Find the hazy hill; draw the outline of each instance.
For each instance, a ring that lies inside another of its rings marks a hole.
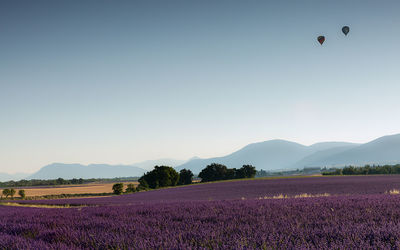
[[[400,134],[396,135],[386,136],[365,144],[356,144],[344,142],[329,142],[317,143],[310,146],[306,146],[292,142],[280,140],[275,140],[251,144],[238,151],[226,156],[207,159],[195,159],[188,162],[177,167],[177,171],[183,168],[191,169],[194,173],[198,173],[209,164],[214,162],[224,164],[230,167],[240,167],[244,164],[252,164],[258,169],[270,170],[287,169],[293,169],[307,167],[325,167],[352,165],[379,164],[391,164],[400,163]]]
[[[353,147],[361,145],[356,143],[342,142],[322,142],[320,143],[316,143],[308,147],[312,149],[314,152],[328,150],[330,149],[337,148]]]
[[[313,149],[297,143],[281,140],[272,140],[263,142],[250,144],[239,150],[227,156],[207,159],[195,159],[181,165],[175,169],[179,170],[184,168],[191,169],[194,173],[198,173],[207,165],[214,162],[224,164],[232,168],[239,168],[244,164],[251,164],[257,167],[257,169],[278,169],[289,168],[296,162],[311,153]]]
[[[150,160],[132,164],[134,166],[147,170],[151,170],[157,165],[159,166],[164,165],[174,167],[178,166],[186,162],[185,160],[180,160],[165,158],[166,159]]]
[[[4,173],[0,173],[0,182],[10,181],[13,180],[15,181],[23,179],[30,175],[31,174],[20,173],[12,174]]]
[[[55,163],[46,166],[42,168],[34,174],[28,177],[28,179],[55,179],[60,177],[65,179],[80,178],[104,178],[127,177],[135,177],[143,175],[145,171],[144,169],[138,167],[122,165],[93,164],[87,166],[79,164],[69,164]]]
[[[377,139],[368,143],[360,145],[356,147],[333,154],[318,160],[317,163],[320,165],[333,166],[354,165],[377,164],[394,164],[400,162],[400,134],[396,134],[398,135],[385,136]]]
[[[326,166],[326,159],[335,155],[343,152],[356,147],[359,145],[355,144],[354,145],[342,146],[327,149],[315,152],[305,157],[294,164],[293,167],[301,169],[307,167],[317,167]]]
[[[257,169],[272,170],[277,170],[292,169],[308,167],[325,167],[351,165],[380,164],[389,164],[400,163],[400,134],[397,135],[385,136],[364,144],[356,144],[344,142],[329,142],[317,143],[310,146],[306,146],[293,142],[282,140],[274,140],[250,144],[231,154],[221,157],[203,159],[195,157],[184,163],[176,167],[178,171],[184,168],[190,169],[197,174],[209,164],[214,162],[224,164],[231,168],[239,168],[244,164],[253,164]],[[66,179],[77,178],[104,178],[140,176],[145,172],[151,169],[155,165],[166,165],[175,166],[183,161],[168,159],[161,159],[159,160],[142,162],[131,166],[118,165],[116,166],[101,164],[85,166],[80,164],[66,164],[56,163],[44,167],[36,173],[28,177],[30,179],[53,179],[61,177]],[[0,179],[9,179],[9,175],[3,178],[0,174]]]

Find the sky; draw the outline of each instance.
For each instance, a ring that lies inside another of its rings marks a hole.
[[[127,1],[92,0],[0,1],[0,172],[33,172],[45,165],[55,162],[88,164],[93,163],[126,164],[152,159],[165,158],[187,159],[196,156],[204,158],[226,155],[250,143],[275,139],[285,139],[308,145],[323,141],[367,142],[383,135],[400,133],[399,99],[400,87],[399,57],[400,53],[400,1],[353,0],[257,1],[222,0],[182,1],[145,0]],[[347,37],[340,32],[343,25],[351,26]],[[323,34],[327,39],[322,46],[315,39]]]

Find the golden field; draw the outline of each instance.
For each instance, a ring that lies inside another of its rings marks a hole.
[[[71,194],[84,194],[89,193],[93,194],[104,193],[112,193],[112,187],[115,183],[91,183],[89,184],[69,185],[57,186],[53,186],[33,187],[25,188],[21,187],[15,188],[16,192],[15,197],[18,197],[18,190],[22,189],[26,191],[25,192],[27,197],[38,196],[50,195]],[[124,185],[124,190],[128,184],[132,183],[138,186],[138,182],[125,182]]]

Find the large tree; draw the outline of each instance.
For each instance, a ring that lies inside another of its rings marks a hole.
[[[137,191],[134,184],[128,184],[126,189],[125,192],[128,193],[132,193]]]
[[[243,165],[241,169],[231,168],[233,169],[228,168],[224,165],[215,163],[212,163],[200,172],[199,176],[202,180],[202,182],[205,182],[221,180],[237,179],[246,178],[254,178],[256,174],[256,170],[254,166],[250,165]]]
[[[237,177],[240,178],[254,178],[256,174],[256,172],[257,172],[255,167],[251,165],[243,165],[239,170],[241,177]]]
[[[114,194],[119,195],[123,193],[124,184],[122,183],[117,183],[113,185],[112,189]]]
[[[147,184],[149,188],[155,189],[155,188],[171,186],[175,186],[178,184],[179,178],[179,174],[172,167],[166,166],[155,166],[153,170],[145,174],[139,179],[139,183],[143,186]]]
[[[181,169],[179,175],[179,180],[178,184],[181,185],[193,184],[192,183],[192,179],[194,175],[193,174],[191,170],[187,169]]]
[[[8,195],[9,197],[11,193],[9,192],[11,192],[10,189],[4,189],[2,192],[2,194],[6,197],[4,198],[8,198]]]
[[[216,163],[213,163],[209,165],[204,169],[200,172],[199,176],[202,180],[202,182],[204,182],[220,180],[226,179],[228,171],[228,168],[224,165]]]
[[[25,192],[25,190],[22,190],[22,189],[18,191],[18,193],[22,199],[24,199],[26,195]]]

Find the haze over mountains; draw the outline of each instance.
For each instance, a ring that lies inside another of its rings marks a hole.
[[[137,177],[149,170],[155,165],[167,165],[175,167],[178,171],[184,168],[192,170],[196,175],[210,163],[219,163],[224,164],[231,168],[239,168],[244,164],[253,164],[258,170],[262,169],[270,171],[294,169],[308,167],[341,167],[347,165],[352,165],[359,166],[367,164],[393,164],[400,163],[400,134],[395,135],[385,136],[364,144],[359,144],[344,142],[329,142],[317,143],[310,146],[306,146],[293,142],[282,140],[273,140],[250,144],[235,152],[226,156],[204,159],[194,157],[186,162],[180,160],[168,159],[163,159],[152,161],[147,161],[131,165],[118,165],[94,164],[86,166],[79,164],[69,164],[55,163],[44,167],[32,175],[28,176],[22,174],[16,175],[0,174],[0,181],[10,180],[10,178],[15,180],[23,178],[30,179],[55,179],[60,177],[65,179],[80,178],[103,178],[126,177]]]
[[[147,171],[138,167],[123,165],[92,164],[87,166],[79,164],[72,164],[54,163],[41,168],[39,171],[28,177],[28,179],[53,179],[62,178],[66,179],[81,178],[85,179],[94,178],[104,178],[127,177],[131,177],[140,176]]]
[[[272,140],[268,141],[251,144],[227,156],[205,159],[196,159],[188,162],[177,167],[177,171],[184,168],[190,169],[195,173],[199,173],[205,166],[214,162],[223,164],[233,168],[239,168],[245,164],[255,165],[258,170],[262,169],[267,170],[281,170],[308,167],[315,164],[318,165],[319,161],[313,161],[321,158],[320,153],[329,152],[327,155],[331,156],[334,151],[337,150],[348,149],[359,146],[357,144],[342,142],[327,142],[314,144],[310,146],[306,146],[293,142],[282,140]],[[304,164],[300,164],[303,159],[305,160]],[[312,157],[311,159],[307,159],[307,157]]]
[[[6,173],[0,173],[0,181],[4,181],[17,180],[23,179],[28,177],[31,174],[23,173],[10,174]]]
[[[207,165],[213,162],[224,164],[230,167],[240,168],[244,164],[253,164],[257,169],[272,170],[280,170],[301,168],[308,167],[341,167],[347,165],[352,165],[359,166],[367,164],[393,164],[400,163],[400,134],[385,136],[364,144],[358,144],[343,142],[327,142],[314,144],[310,146],[306,146],[293,142],[281,140],[274,140],[251,144],[227,156],[207,159],[196,159],[188,162],[177,167],[177,171],[184,168],[190,169],[196,174]]]
[[[42,168],[34,174],[21,173],[15,174],[0,173],[0,181],[5,181],[25,179],[53,179],[62,178],[66,179],[79,178],[105,178],[128,177],[138,177],[143,175],[147,171],[151,170],[156,165],[166,165],[174,167],[183,164],[186,160],[180,160],[165,158],[164,159],[150,160],[132,164],[133,165],[120,165],[98,164],[85,165],[77,164],[53,163]]]
[[[145,161],[137,163],[132,164],[132,166],[138,167],[147,170],[151,170],[157,165],[164,165],[174,167],[178,166],[186,162],[186,160],[179,160],[167,158],[163,158],[165,159],[151,160]]]

